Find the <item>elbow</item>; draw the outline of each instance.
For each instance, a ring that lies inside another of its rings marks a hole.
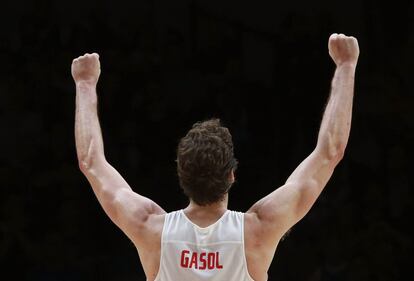
[[[324,155],[324,158],[331,162],[339,163],[343,158],[345,153],[346,147],[346,143],[336,143],[338,144],[333,144],[323,147],[325,146],[318,146],[318,150]]]
[[[86,173],[89,171],[92,165],[91,164],[91,160],[86,157],[80,157],[82,158],[78,158],[78,165],[81,172],[85,174]]]
[[[79,169],[84,173],[88,171],[91,167],[93,163],[93,159],[92,155],[93,155],[90,150],[84,150],[78,149],[77,151],[78,165]]]
[[[343,159],[345,152],[346,148],[346,144],[344,143],[340,143],[336,145],[332,152],[330,156],[332,160],[337,160],[335,161],[339,162]]]
[[[85,150],[78,149],[77,154],[78,160],[78,164],[79,168],[84,174],[89,172],[95,166],[100,163],[104,163],[105,161],[105,157],[102,149],[96,149],[96,146],[91,143],[88,148],[89,149]]]
[[[337,144],[333,146],[328,148],[328,150],[326,153],[326,158],[330,161],[336,162],[337,163],[341,161],[343,159],[345,152],[346,145],[342,144]]]
[[[343,159],[348,141],[348,135],[343,132],[336,130],[324,130],[319,136],[316,149],[327,161],[339,163]]]
[[[97,164],[99,162],[103,162],[99,160],[105,160],[100,158],[102,158],[103,157],[95,156],[88,155],[86,156],[78,156],[78,166],[82,173],[85,174],[89,174],[94,168]]]

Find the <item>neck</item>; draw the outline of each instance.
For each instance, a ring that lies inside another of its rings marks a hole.
[[[185,210],[188,212],[198,212],[217,213],[223,213],[227,210],[228,204],[228,195],[226,194],[224,199],[219,201],[218,202],[203,206],[200,206],[190,199],[190,203],[189,204]]]
[[[184,210],[185,215],[189,218],[192,222],[200,227],[207,227],[214,223],[224,215],[227,210],[227,205],[228,201],[227,194],[226,197],[222,200],[213,204],[208,205],[204,206],[201,206],[190,200],[190,204]]]

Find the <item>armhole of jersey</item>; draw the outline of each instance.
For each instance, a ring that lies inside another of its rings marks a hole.
[[[159,268],[156,276],[154,280],[155,281],[160,281],[160,276],[161,268],[163,261],[163,252],[164,236],[166,225],[168,213],[166,214],[165,214],[163,227],[161,235],[160,248],[160,259]]]
[[[245,235],[244,237],[245,231],[245,215],[243,212],[241,217],[242,217],[241,221],[242,225],[242,231],[241,229],[242,235],[242,245],[244,260],[245,272],[246,270],[247,275],[250,279],[251,281],[255,281],[254,280],[250,274],[248,269],[247,260],[245,249]]]

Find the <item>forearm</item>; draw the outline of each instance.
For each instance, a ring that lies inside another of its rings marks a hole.
[[[325,110],[318,137],[316,149],[297,167],[287,180],[285,184],[257,203],[252,207],[251,211],[256,213],[266,226],[276,226],[268,233],[283,233],[291,227],[306,215],[321,193],[332,175],[336,166],[341,159],[348,140],[351,125],[355,70],[359,55],[359,47],[356,38],[334,33],[330,36],[328,44],[329,53],[337,67],[332,82],[331,94]],[[277,232],[276,228],[283,230]]]
[[[342,157],[343,154],[348,141],[350,131],[352,115],[352,110],[354,90],[355,65],[351,64],[345,64],[337,67],[332,81],[332,85],[330,97],[324,113],[318,137],[317,149],[325,154],[330,159],[336,159]]]
[[[80,169],[86,177],[91,185],[96,195],[98,200],[103,207],[105,211],[112,220],[117,221],[118,213],[118,208],[115,208],[118,194],[123,190],[131,191],[130,187],[117,171],[106,161],[104,153],[103,141],[98,117],[96,85],[94,83],[80,82],[76,82],[76,102],[75,125],[75,134],[77,153]]]
[[[77,154],[81,169],[89,169],[97,159],[104,159],[104,152],[102,136],[97,111],[97,103],[96,84],[81,81],[76,83],[76,102],[75,125],[75,135]]]
[[[88,180],[97,198],[105,211],[111,219],[117,225],[134,241],[139,224],[144,223],[149,214],[162,212],[164,211],[151,201],[135,193],[128,184],[116,170],[105,160],[103,141],[98,117],[97,106],[97,99],[96,86],[98,82],[100,74],[100,68],[99,55],[95,53],[91,54],[86,54],[73,60],[71,68],[71,72],[75,82],[76,88],[75,136],[77,153],[79,164],[81,170]]]

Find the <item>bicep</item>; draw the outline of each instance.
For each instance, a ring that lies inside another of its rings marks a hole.
[[[253,212],[257,214],[259,220],[264,222],[265,226],[270,228],[270,232],[277,232],[282,235],[307,214],[327,183],[332,174],[337,163],[337,159],[331,159],[327,158],[316,149],[298,166],[288,179],[285,184],[274,191],[253,205],[249,212]]]
[[[163,209],[151,200],[134,192],[125,180],[114,167],[104,160],[104,161],[97,163],[87,170],[82,170],[89,181],[98,200],[105,212],[114,223],[132,240],[135,238],[144,227],[150,215],[156,215],[166,213]]]

